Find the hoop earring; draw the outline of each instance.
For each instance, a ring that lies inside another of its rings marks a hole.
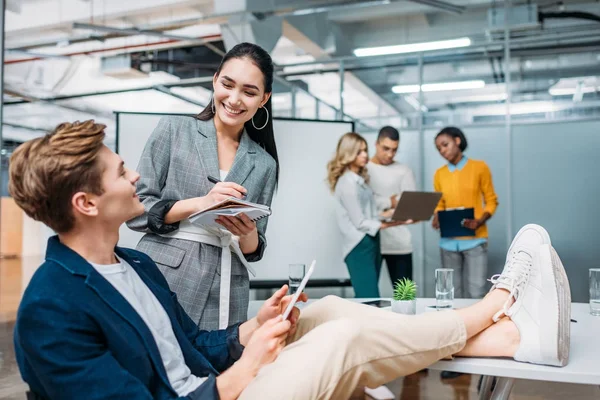
[[[212,97],[211,100],[211,109],[213,114],[216,114],[214,99],[214,97]]]
[[[251,120],[252,122],[253,127],[258,130],[262,130],[263,129],[267,126],[269,118],[269,113],[267,109],[263,106],[260,107],[265,110],[267,117],[265,122],[263,126],[259,128],[255,125],[254,119],[254,115]]]

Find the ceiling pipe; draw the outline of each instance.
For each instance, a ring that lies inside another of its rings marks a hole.
[[[408,1],[424,5],[443,11],[458,15],[463,13],[467,8],[463,6],[460,6],[447,2],[439,0],[408,0]]]
[[[138,91],[155,90],[163,91],[171,87],[182,87],[197,86],[205,83],[212,82],[212,76],[209,77],[195,78],[181,80],[176,82],[133,88],[91,92],[68,95],[61,95],[44,98],[34,98],[19,94],[20,93],[14,94],[18,97],[21,97],[25,100],[7,101],[4,103],[6,106],[23,104],[37,101],[52,102],[75,99],[86,97],[96,96],[125,93]]]
[[[27,45],[20,45],[6,49],[13,51],[27,51],[32,49],[49,47],[61,45],[65,43],[71,44],[75,44],[93,41],[98,41],[103,42],[108,39],[120,38],[128,36],[130,35],[110,34],[106,35],[87,35],[83,36],[71,37],[69,39],[51,40],[43,42],[39,42]]]
[[[139,44],[133,45],[119,46],[108,48],[87,51],[73,52],[60,55],[60,57],[69,57],[81,55],[86,55],[117,51],[123,50],[151,48],[155,46],[162,46],[162,45],[179,43],[179,40],[172,39],[168,40],[160,41],[149,43]],[[45,56],[38,53],[35,57],[22,59],[11,60],[5,61],[5,64],[13,64],[40,60],[46,58],[55,58],[58,56],[52,55]],[[221,35],[210,35],[199,38],[198,39],[211,42],[221,40]]]
[[[53,103],[49,100],[40,98],[27,94],[21,92],[17,90],[9,88],[5,88],[4,93],[24,99],[21,103],[39,103],[46,104],[73,111],[81,112],[85,113],[92,114],[105,118],[112,118],[112,113],[108,112],[104,112],[96,109],[91,108],[79,107],[72,105]],[[5,106],[10,103],[4,103]]]
[[[30,126],[19,124],[8,122],[2,122],[2,125],[15,128],[24,129],[32,131],[37,131],[46,133],[49,131],[47,130],[42,128]]]
[[[213,45],[207,40],[203,40],[203,38],[197,38],[170,34],[155,30],[150,30],[134,28],[120,28],[84,23],[73,23],[73,29],[85,29],[113,33],[118,33],[131,36],[139,35],[152,36],[179,41],[198,41],[198,44],[204,45],[218,54],[224,55],[224,53],[218,48]]]
[[[541,24],[543,24],[544,20],[549,19],[580,19],[589,20],[597,22],[600,22],[600,16],[596,15],[592,13],[584,12],[572,11],[574,12],[539,12],[538,17]]]

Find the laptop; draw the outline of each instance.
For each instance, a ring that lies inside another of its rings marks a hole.
[[[406,191],[402,193],[391,220],[400,221],[412,220],[415,221],[426,221],[431,218],[443,194],[439,192],[430,192]]]

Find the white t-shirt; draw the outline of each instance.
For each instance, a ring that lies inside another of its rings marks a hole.
[[[386,166],[368,162],[367,168],[370,179],[369,184],[373,191],[378,213],[391,207],[391,202],[390,197],[395,194],[401,195],[403,191],[416,191],[415,177],[411,168],[403,164],[395,162]],[[382,254],[409,254],[413,252],[411,234],[409,230],[406,226],[398,226],[381,230],[381,250]]]
[[[186,364],[179,344],[175,335],[168,315],[158,300],[131,266],[118,256],[119,264],[102,265],[90,263],[129,303],[145,322],[152,334],[159,350],[169,381],[178,395],[184,397],[200,386],[207,379],[194,376]]]

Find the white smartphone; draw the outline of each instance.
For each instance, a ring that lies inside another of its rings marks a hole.
[[[286,320],[291,312],[300,295],[304,289],[308,281],[314,270],[315,265],[317,260],[313,260],[309,269],[305,275],[299,286],[297,290],[294,294],[291,301],[286,309],[282,315],[284,320]]]

